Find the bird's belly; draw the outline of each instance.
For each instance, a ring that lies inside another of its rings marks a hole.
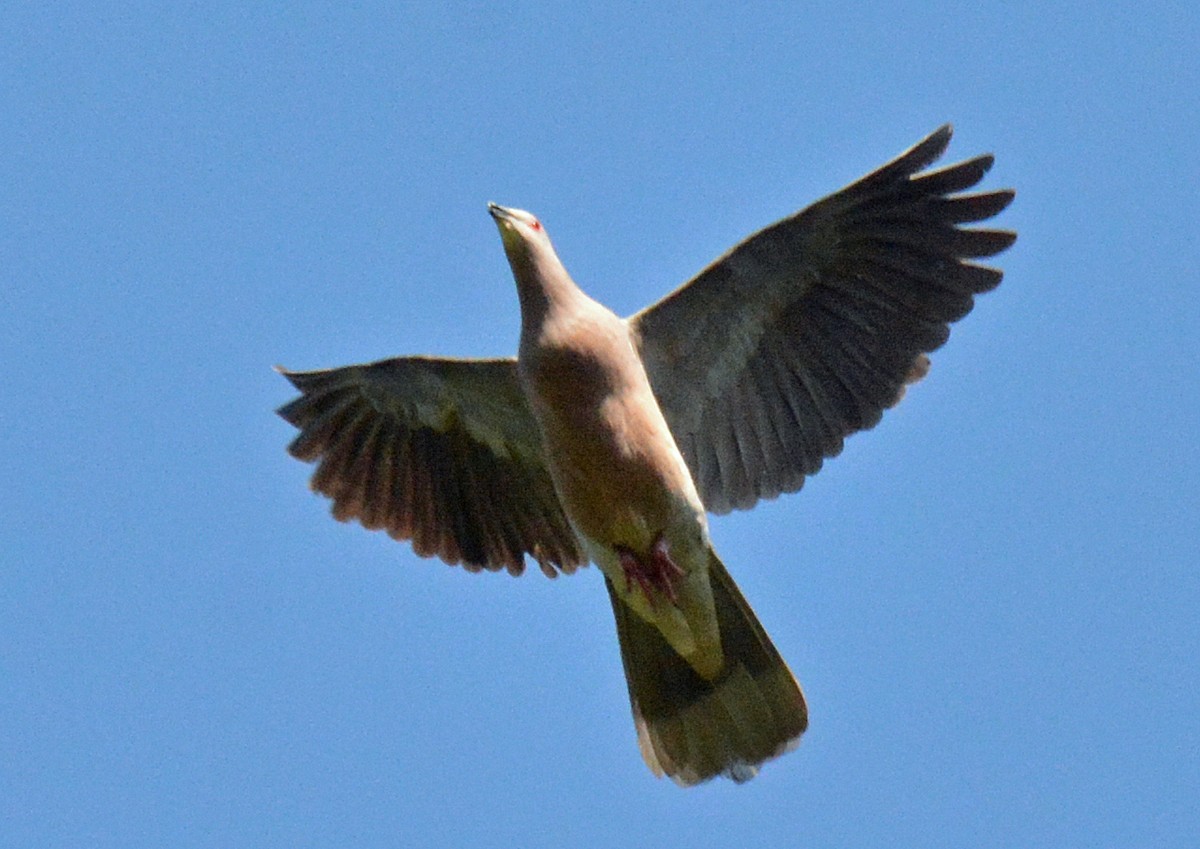
[[[542,407],[540,419],[550,471],[567,516],[579,532],[590,539],[644,551],[670,526],[703,513],[687,468],[651,395],[649,404],[623,396],[608,396],[592,403],[578,397],[556,408]]]

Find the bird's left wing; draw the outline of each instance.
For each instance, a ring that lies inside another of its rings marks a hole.
[[[845,435],[873,426],[902,393],[904,385],[921,376],[928,364],[924,354],[946,341],[950,324],[971,310],[974,296],[999,284],[1001,272],[967,261],[997,253],[1012,244],[1016,234],[998,230],[961,228],[960,224],[987,219],[1005,208],[1014,195],[1008,190],[956,195],[978,183],[993,162],[985,155],[940,170],[923,172],[947,147],[952,132],[946,125],[880,169],[835,194],[749,237],[669,296],[628,320],[655,394],[709,511],[721,513],[796,489],[830,457],[840,452]]]
[[[341,521],[357,518],[368,529],[385,529],[395,539],[411,540],[415,552],[469,568],[523,572],[525,554],[531,555],[549,577],[586,564],[546,469],[539,431],[518,383],[515,359],[461,360],[422,357],[406,357],[322,371],[280,372],[303,394],[277,411],[301,431],[288,448],[297,459],[320,462],[311,480],[311,488],[333,499],[332,514]]]

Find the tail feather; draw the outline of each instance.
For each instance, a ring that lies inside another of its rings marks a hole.
[[[650,769],[660,776],[666,774],[681,785],[692,785],[721,774],[741,783],[753,777],[762,763],[794,748],[807,726],[807,707],[800,687],[716,554],[710,553],[710,576],[726,665],[711,681],[701,676],[667,642],[657,629],[631,610],[608,583],[641,751]]]

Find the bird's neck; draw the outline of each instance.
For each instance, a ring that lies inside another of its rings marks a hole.
[[[523,254],[510,259],[520,303],[523,336],[538,334],[543,326],[557,313],[564,310],[577,309],[581,304],[590,300],[572,280],[556,256]]]

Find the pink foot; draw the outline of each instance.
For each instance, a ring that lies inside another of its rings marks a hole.
[[[635,582],[650,602],[652,607],[656,606],[660,595],[664,596],[673,604],[677,603],[676,582],[686,573],[670,558],[668,542],[660,534],[646,557],[640,556],[628,547],[617,545],[616,549],[625,579],[627,593],[631,590]]]

